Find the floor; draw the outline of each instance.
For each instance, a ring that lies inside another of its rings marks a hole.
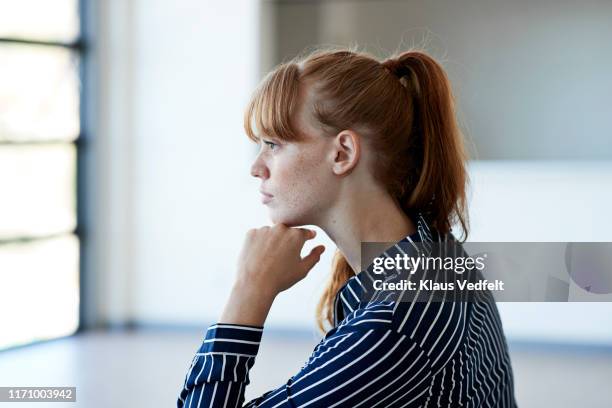
[[[18,403],[18,408],[50,406],[54,408],[67,407],[105,408],[112,407],[174,407],[193,353],[198,349],[202,333],[199,331],[145,329],[136,331],[104,331],[88,333],[7,351],[0,353],[0,386],[77,386],[77,403]],[[592,349],[558,346],[539,346],[510,343],[515,376],[517,401],[521,407],[612,407],[612,351],[608,348]],[[247,389],[247,400],[283,383],[290,375],[299,369],[316,343],[316,339],[298,335],[265,333],[256,363],[251,373],[251,384]],[[0,407],[16,404],[0,403]]]

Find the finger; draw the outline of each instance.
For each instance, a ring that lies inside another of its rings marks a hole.
[[[295,228],[300,232],[300,236],[304,241],[312,239],[316,236],[316,231],[311,229],[303,228]]]
[[[325,247],[322,245],[320,245],[312,249],[308,255],[302,259],[302,264],[305,268],[305,272],[307,272],[314,267],[314,266],[320,259],[321,254],[325,251]]]

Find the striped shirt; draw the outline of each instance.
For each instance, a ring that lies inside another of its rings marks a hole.
[[[396,282],[419,275],[385,272],[382,276],[371,274],[371,265],[347,281],[336,296],[334,307],[334,326],[317,345],[299,372],[278,387],[246,403],[244,399],[245,388],[249,383],[249,372],[255,361],[264,327],[216,323],[207,329],[201,346],[192,360],[177,402],[177,407],[263,407],[267,408],[292,407],[364,407],[515,407],[513,375],[508,349],[496,305],[489,291],[478,292],[470,299],[458,297],[435,301],[433,291],[410,301],[403,299],[404,292],[373,290],[373,280],[383,277],[385,282]],[[450,233],[443,237],[429,229],[424,217],[419,214],[416,233],[406,237],[383,252],[380,256],[393,258],[397,254],[418,254],[436,244],[454,243],[454,248],[461,247]]]

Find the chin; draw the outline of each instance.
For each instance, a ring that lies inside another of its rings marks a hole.
[[[270,209],[270,219],[273,224],[283,224],[289,227],[295,227],[312,224],[306,219],[303,214],[294,212],[290,213],[285,213],[274,209]]]

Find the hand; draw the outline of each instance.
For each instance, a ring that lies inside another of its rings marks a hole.
[[[218,323],[227,323],[263,326],[276,295],[292,286],[305,277],[312,268],[319,260],[325,248],[321,245],[314,248],[305,258],[301,258],[300,254],[306,240],[313,239],[317,233],[313,230],[309,230],[301,228],[290,228],[282,224],[278,224],[274,226],[249,230],[239,257],[236,281]]]
[[[303,228],[291,228],[281,224],[277,224],[272,227],[265,226],[261,228],[248,230],[239,258],[236,285],[246,285],[251,288],[274,297],[279,293],[289,288],[305,277],[318,261],[325,248],[322,244],[313,248],[306,257],[301,258],[300,254],[306,241],[316,236],[316,231]]]

